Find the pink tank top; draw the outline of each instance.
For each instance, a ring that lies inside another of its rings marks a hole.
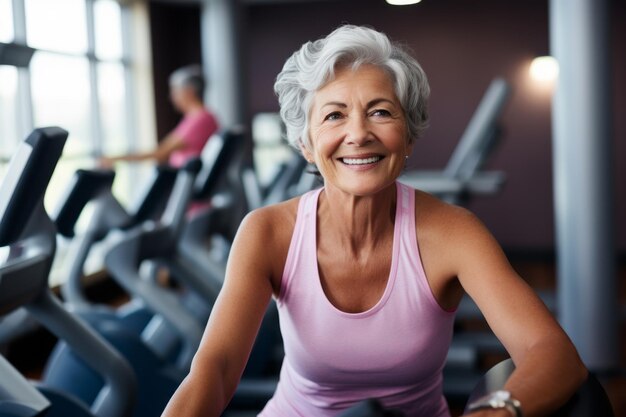
[[[208,140],[218,129],[218,125],[214,115],[204,108],[203,110],[186,115],[177,126],[172,133],[180,137],[185,144],[185,148],[173,151],[169,158],[169,164],[174,167],[181,167],[191,158],[200,156],[205,145]]]
[[[281,290],[277,301],[285,353],[277,390],[259,417],[327,417],[336,416],[359,401],[369,398],[378,398],[387,407],[401,410],[409,417],[450,417],[449,410],[442,392],[442,371],[452,335],[454,312],[444,311],[435,300],[427,281],[418,250],[415,223],[415,190],[397,182],[397,200],[391,268],[386,288],[381,298],[375,306],[361,313],[347,313],[339,310],[327,299],[320,281],[317,264],[316,239],[317,202],[321,189],[302,195],[299,205],[296,222],[281,283]]]

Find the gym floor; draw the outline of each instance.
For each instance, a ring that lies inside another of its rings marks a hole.
[[[40,330],[21,338],[5,349],[4,354],[13,364],[29,378],[37,379],[41,373],[47,357],[55,342],[55,338],[44,330]],[[556,272],[553,257],[533,256],[514,254],[509,254],[512,264],[519,274],[523,277],[537,290],[547,290],[554,289]],[[626,322],[621,322],[620,327],[620,339],[622,350],[620,369],[611,375],[598,375],[599,379],[605,387],[614,409],[616,417],[626,417]],[[123,296],[120,289],[110,280],[104,279],[98,279],[98,284],[91,288],[91,298],[98,301],[113,304],[123,301]],[[626,258],[620,260],[618,271],[619,292],[622,305],[626,305]],[[462,415],[464,404],[450,403],[451,411],[453,417]],[[486,369],[503,359],[495,356],[485,358],[482,363]],[[483,322],[464,323],[473,328],[485,327]]]

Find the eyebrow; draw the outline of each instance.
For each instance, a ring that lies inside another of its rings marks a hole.
[[[396,105],[394,104],[396,103],[391,100],[384,98],[377,98],[372,100],[367,103],[367,108],[369,108],[381,103],[382,102],[391,103],[389,104]],[[336,106],[341,108],[345,108],[348,106],[345,103],[336,101],[332,101],[324,104],[319,108],[325,108],[323,107],[332,106]]]
[[[376,98],[378,99],[374,99],[367,103],[367,107],[369,108],[381,103],[385,102],[391,104],[395,106],[396,104],[395,102],[389,99],[383,98]]]

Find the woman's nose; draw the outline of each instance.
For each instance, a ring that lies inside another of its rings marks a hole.
[[[364,117],[360,116],[353,116],[348,118],[348,122],[346,125],[345,140],[347,144],[351,144],[361,146],[371,141],[371,133],[368,128],[367,122]]]

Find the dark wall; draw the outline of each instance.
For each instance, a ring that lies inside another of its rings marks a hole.
[[[201,63],[200,30],[200,6],[192,4],[179,5],[156,2],[149,2],[149,9],[152,43],[153,73],[157,128],[158,137],[162,138],[175,127],[181,117],[174,109],[169,100],[168,78],[173,71],[183,66]]]
[[[548,0],[528,0],[521,2],[494,0],[447,0],[427,1],[411,7],[392,7],[380,0],[338,1],[313,3],[247,6],[246,44],[247,53],[250,106],[250,114],[279,109],[271,87],[286,58],[304,42],[325,35],[342,23],[367,24],[409,45],[428,74],[432,89],[430,105],[431,126],[416,148],[410,166],[417,169],[440,168],[444,166],[490,80],[496,76],[503,76],[512,83],[514,92],[503,116],[504,135],[487,168],[506,172],[508,180],[502,192],[495,196],[475,198],[469,207],[481,217],[504,246],[511,249],[550,250],[554,245],[551,148],[550,91],[532,82],[527,73],[532,57],[548,54]],[[626,12],[622,1],[614,1],[612,14],[614,26],[615,144],[617,215],[626,212],[626,170],[621,167],[626,160],[626,125],[622,118],[626,104],[626,65],[624,61],[624,48]],[[620,249],[626,251],[626,221],[618,219],[617,227]]]

